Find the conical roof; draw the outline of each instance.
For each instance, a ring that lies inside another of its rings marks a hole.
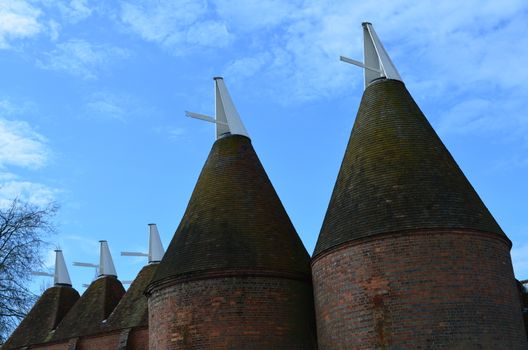
[[[161,281],[167,278],[207,271],[244,269],[270,271],[278,271],[310,275],[309,257],[267,175],[258,158],[248,137],[240,135],[223,136],[215,142],[204,166],[183,217],[153,279],[153,283]]]
[[[51,331],[55,329],[59,323],[77,301],[79,298],[79,293],[70,286],[64,285],[56,285],[47,289],[38,300],[26,317],[22,321],[2,348],[3,349],[12,349],[25,346],[44,343],[50,339],[52,335]]]
[[[126,293],[119,302],[119,303],[109,317],[104,330],[111,330],[131,328],[135,327],[148,326],[148,310],[147,299],[144,293],[147,286],[150,282],[157,268],[158,264],[150,264],[143,267],[128,289]]]
[[[326,250],[350,241],[384,233],[415,229],[438,228],[472,229],[505,235],[435,132],[401,81],[386,79],[381,79],[370,84],[365,90],[319,237],[314,254],[318,255]]]
[[[71,309],[57,328],[53,340],[60,340],[99,333],[103,326],[102,321],[107,319],[125,293],[125,291],[120,281],[114,276],[102,276],[92,282],[75,305]]]

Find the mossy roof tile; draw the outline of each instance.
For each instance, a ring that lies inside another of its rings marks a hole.
[[[79,300],[79,293],[70,286],[64,285],[56,285],[47,289],[38,300],[28,314],[22,321],[2,348],[6,350],[36,344],[44,343],[52,338],[52,332],[72,307]]]
[[[314,256],[346,242],[379,234],[403,230],[433,228],[461,228],[478,230],[505,235],[425,117],[401,81],[384,79],[369,85],[365,90],[317,243]]]
[[[52,339],[54,341],[68,339],[76,337],[91,335],[99,333],[103,330],[103,320],[107,319],[125,293],[125,291],[120,281],[115,276],[103,276],[93,281],[78,301],[67,314],[58,326]]]
[[[115,308],[111,315],[109,317],[104,329],[107,331],[137,327],[148,326],[148,310],[147,299],[144,293],[147,286],[151,280],[157,268],[158,264],[150,264],[143,267]]]
[[[310,275],[309,257],[267,175],[254,150],[249,138],[239,135],[231,135],[220,139],[215,142],[198,180],[182,219],[152,281],[157,282],[167,278],[206,271],[240,269],[269,270]]]

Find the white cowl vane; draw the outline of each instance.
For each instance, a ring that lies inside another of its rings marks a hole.
[[[216,124],[216,138],[218,139],[230,135],[242,135],[248,137],[249,136],[243,124],[229,93],[222,77],[214,77],[215,85],[215,118],[202,114],[186,111],[186,116],[207,121]]]
[[[104,240],[100,240],[100,255],[99,272],[99,276],[113,276],[117,277],[116,269],[115,268],[111,254],[109,250],[108,243]]]
[[[359,61],[342,56],[340,57],[341,61],[353,64],[364,68],[364,74],[365,88],[374,81],[383,78],[402,81],[402,79],[388,54],[377,35],[371,23],[367,22],[362,23],[364,40],[364,63]]]

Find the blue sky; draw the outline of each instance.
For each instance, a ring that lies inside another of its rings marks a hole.
[[[16,195],[38,204],[55,199],[61,206],[57,219],[58,233],[49,240],[63,248],[75,288],[92,280],[93,272],[70,266],[72,261],[97,262],[99,239],[108,239],[120,279],[131,280],[144,263],[141,258],[119,257],[119,250],[147,250],[147,223],[157,222],[165,248],[174,233],[214,139],[213,125],[184,117],[184,110],[214,114],[213,76],[223,76],[261,160],[310,254],[313,250],[351,130],[363,89],[362,70],[338,61],[339,55],[362,59],[362,21],[371,21],[413,96],[514,245],[512,253],[517,278],[528,278],[528,219],[526,207],[528,162],[528,4],[522,0],[486,1],[286,1],[180,1],[0,0],[0,205]]]

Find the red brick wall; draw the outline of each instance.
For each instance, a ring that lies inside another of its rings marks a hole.
[[[148,328],[144,328],[142,329],[136,329],[131,332],[129,336],[127,346],[127,350],[144,350],[148,349],[149,343],[149,332]]]
[[[114,331],[97,336],[83,337],[78,340],[76,350],[117,350],[121,333],[120,331]],[[130,332],[126,349],[129,350],[144,350],[148,349],[148,328],[141,329],[136,329]],[[33,347],[32,349],[45,350],[68,350],[68,341],[64,342],[37,347]]]
[[[219,277],[211,279],[205,279],[180,283],[157,290],[149,298],[150,350],[187,349],[235,349],[239,350],[250,349],[254,350],[285,349],[316,349],[312,288],[310,283],[282,278],[268,277]]]
[[[104,350],[117,349],[119,341],[119,333],[110,333],[112,334],[107,334],[103,336],[96,336],[83,338],[78,342],[76,350]]]
[[[410,233],[391,234],[352,242],[316,257],[312,265],[319,350],[359,349],[528,349],[509,252],[509,245],[495,235],[464,231],[423,230]]]
[[[31,349],[46,350],[68,350],[68,344],[67,342],[65,343],[55,344],[51,345],[41,346],[35,346],[31,347]]]

